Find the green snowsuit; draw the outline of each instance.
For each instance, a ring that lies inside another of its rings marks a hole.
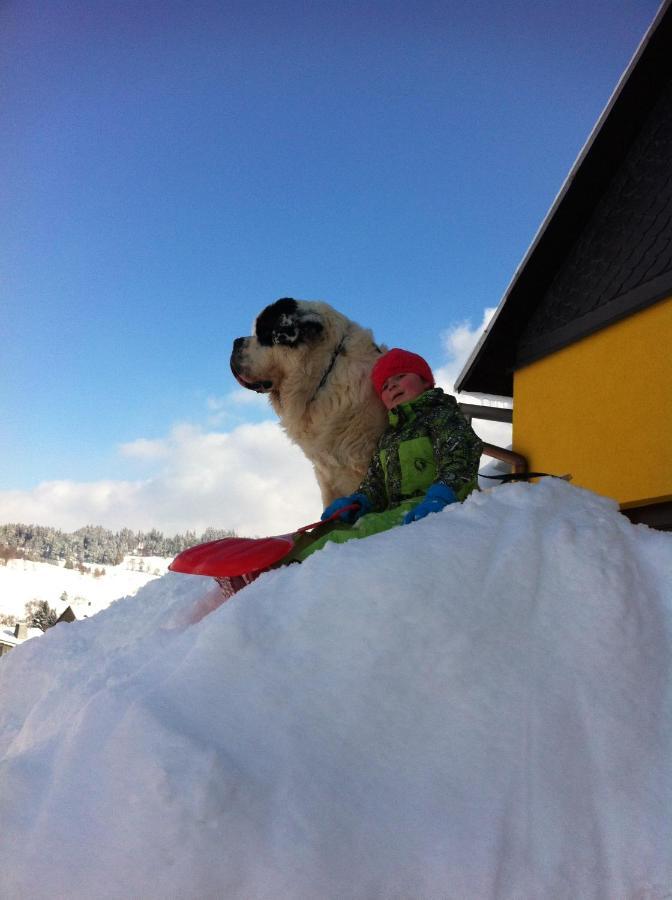
[[[446,394],[439,387],[427,391],[413,401],[399,405],[388,413],[388,426],[381,436],[365,477],[356,493],[365,494],[371,505],[371,511],[351,525],[339,522],[327,533],[303,547],[299,546],[290,558],[302,560],[329,541],[341,543],[351,539],[365,537],[399,525],[407,512],[421,502],[428,488],[435,482],[441,482],[453,489],[459,500],[463,500],[477,484],[478,466],[483,444],[472,429],[452,396]]]

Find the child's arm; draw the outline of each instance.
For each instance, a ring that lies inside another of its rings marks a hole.
[[[460,497],[460,490],[467,487],[474,482],[477,477],[480,458],[483,445],[462,413],[452,397],[453,403],[435,410],[429,424],[430,439],[432,443],[437,471],[437,481],[446,484]]]
[[[372,458],[366,475],[364,479],[357,490],[357,493],[365,495],[370,503],[370,509],[367,511],[374,511],[378,512],[386,509],[388,504],[387,490],[385,484],[385,479],[380,455],[377,451]]]
[[[340,509],[354,503],[359,504],[359,510],[351,510],[339,517],[350,525],[356,522],[358,518],[372,511],[383,511],[387,506],[387,495],[385,485],[384,475],[378,453],[376,453],[372,459],[364,480],[353,494],[335,499],[322,513],[322,520],[328,519]]]
[[[403,524],[408,524],[423,518],[430,513],[441,511],[445,506],[462,499],[477,482],[478,468],[482,446],[481,442],[459,409],[454,399],[450,398],[452,402],[435,410],[427,426],[433,449],[437,473],[435,482],[429,486],[424,499],[404,516]]]

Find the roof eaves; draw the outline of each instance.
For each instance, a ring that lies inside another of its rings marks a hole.
[[[495,312],[460,373],[455,383],[456,392],[464,391],[494,393],[503,393],[485,385],[476,385],[469,380],[474,376],[478,377],[477,369],[497,338],[497,328],[501,319],[505,318],[505,309],[511,298],[516,292],[532,258],[537,252],[547,234],[551,224],[578,177],[580,170],[603,129],[630,78],[671,4],[672,0],[664,0],[655,17],[642,38],[629,63],[619,79],[605,107],[579,153],[567,176],[517,268]],[[513,374],[512,363],[506,374]],[[506,396],[512,396],[513,390],[511,385],[510,392]]]

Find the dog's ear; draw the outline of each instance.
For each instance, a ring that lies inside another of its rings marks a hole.
[[[301,339],[306,342],[317,339],[323,333],[324,327],[320,319],[313,313],[308,313],[305,317],[301,317],[299,324]]]

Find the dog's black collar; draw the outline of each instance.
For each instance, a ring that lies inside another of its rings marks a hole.
[[[347,331],[343,335],[338,345],[335,349],[328,367],[325,371],[320,382],[317,387],[309,402],[312,403],[321,389],[325,384],[336,362],[338,357],[344,350],[344,346],[347,335]]]

